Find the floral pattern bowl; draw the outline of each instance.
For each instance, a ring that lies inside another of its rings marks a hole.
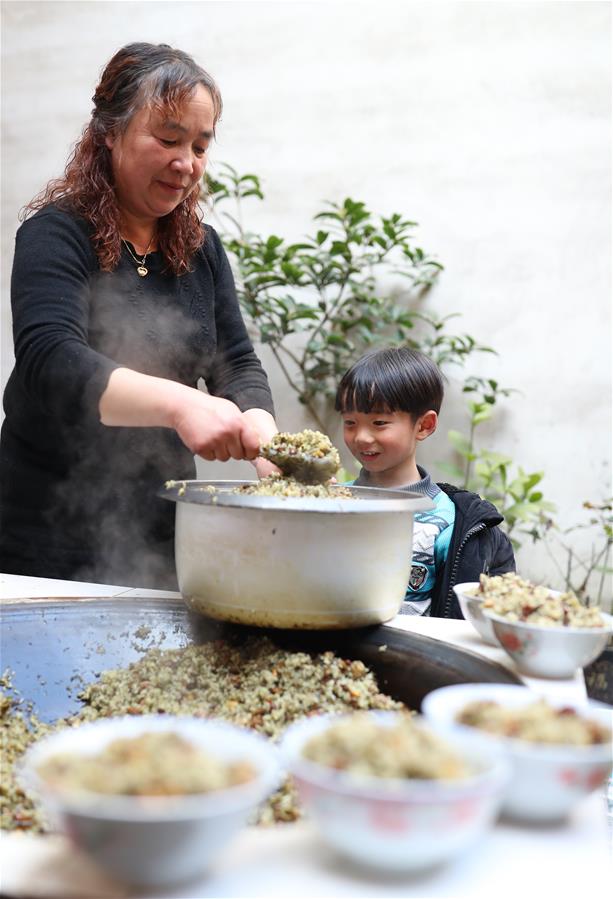
[[[556,822],[567,817],[582,799],[602,785],[610,774],[613,751],[610,741],[589,745],[574,745],[530,742],[526,740],[496,735],[457,722],[456,717],[468,704],[477,701],[493,701],[507,708],[516,709],[532,704],[540,697],[529,688],[518,685],[488,684],[460,684],[441,688],[433,691],[425,697],[422,707],[425,716],[432,724],[449,731],[450,736],[469,733],[477,735],[492,748],[497,748],[511,765],[512,775],[503,801],[502,812],[511,818],[538,823]],[[547,702],[556,708],[573,709],[584,718],[610,729],[613,723],[613,710],[606,705],[591,701],[573,702],[548,698]]]
[[[491,620],[485,616],[482,606],[484,599],[483,595],[474,595],[480,586],[479,581],[456,584],[453,588],[459,603],[460,608],[465,619],[470,622],[486,644],[493,646],[500,646],[495,634]]]
[[[602,628],[587,628],[537,625],[507,619],[483,608],[483,616],[489,620],[498,643],[514,661],[520,672],[533,677],[556,678],[571,678],[578,668],[582,668],[594,661],[605,648],[613,629],[613,616],[602,613],[605,624]]]
[[[496,819],[509,775],[509,766],[492,747],[475,740],[471,734],[460,735],[448,744],[472,769],[471,775],[460,780],[359,778],[343,771],[314,762],[304,756],[303,749],[312,737],[323,734],[344,717],[336,713],[304,718],[290,726],[281,742],[281,751],[287,768],[292,775],[305,810],[323,840],[342,856],[364,868],[398,872],[427,869],[462,855],[479,841]],[[395,712],[366,712],[382,726],[392,726],[397,717]],[[437,733],[437,727],[428,727],[429,732]],[[418,726],[426,726],[420,719]]]

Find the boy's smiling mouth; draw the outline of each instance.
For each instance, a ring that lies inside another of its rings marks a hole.
[[[374,451],[361,451],[359,454],[361,459],[368,460],[366,461],[371,461],[381,455],[380,452]]]

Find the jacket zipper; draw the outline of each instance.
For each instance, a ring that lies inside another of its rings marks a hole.
[[[447,618],[450,608],[451,599],[461,553],[469,539],[477,533],[487,528],[487,526],[484,522],[480,522],[468,531],[465,535],[457,551],[450,578],[448,592],[443,610],[443,617]]]

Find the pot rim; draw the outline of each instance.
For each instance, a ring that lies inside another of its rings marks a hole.
[[[359,502],[349,499],[328,499],[247,495],[235,494],[230,491],[238,486],[256,484],[257,480],[197,480],[169,480],[157,493],[161,498],[178,503],[211,507],[232,507],[248,509],[328,513],[358,514],[388,512],[413,512],[433,509],[434,505],[430,497],[411,491],[339,485],[349,489]]]

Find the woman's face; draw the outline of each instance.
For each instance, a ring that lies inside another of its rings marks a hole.
[[[198,85],[181,110],[176,120],[167,118],[163,113],[147,107],[140,110],[133,116],[124,134],[108,134],[105,142],[111,153],[116,195],[120,209],[127,219],[150,220],[167,215],[194,190],[201,178],[206,164],[209,145],[212,139],[215,119],[213,102],[209,91],[202,85]]]

